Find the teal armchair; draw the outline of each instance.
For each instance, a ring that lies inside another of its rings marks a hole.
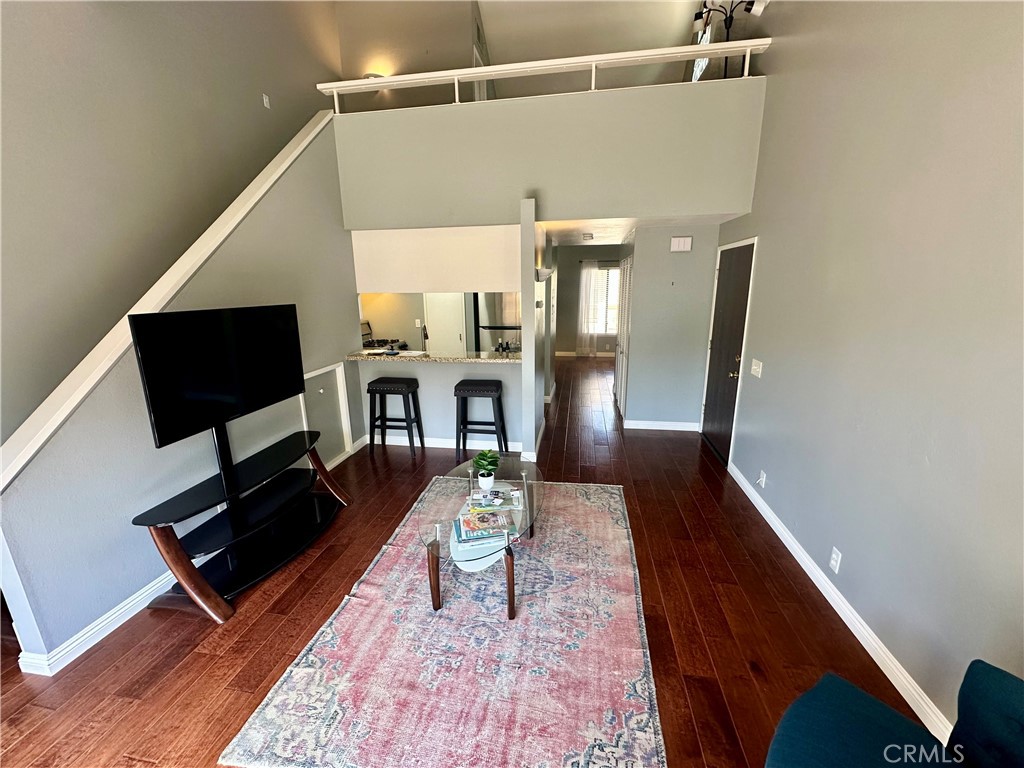
[[[963,766],[973,768],[999,768],[1024,765],[1024,681],[981,660],[975,660],[969,666],[958,694],[958,718],[947,745],[943,745],[924,728],[837,675],[826,673],[817,684],[794,701],[783,715],[769,749],[765,768],[863,768],[920,765]]]

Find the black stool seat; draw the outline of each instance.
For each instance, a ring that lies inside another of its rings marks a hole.
[[[502,382],[499,380],[481,380],[465,379],[456,384],[454,390],[456,396],[484,396],[489,397],[497,395],[500,396],[502,392]]]
[[[367,393],[403,394],[414,391],[418,389],[418,380],[412,378],[390,377],[380,377],[370,382],[367,387]]]
[[[418,380],[414,378],[392,377],[380,377],[369,382],[367,386],[367,392],[370,397],[369,450],[373,455],[375,432],[380,429],[380,441],[382,446],[386,444],[386,433],[388,429],[406,429],[411,453],[415,456],[415,445],[413,431],[413,425],[417,430],[420,447],[424,449],[424,439],[418,392]],[[387,416],[387,395],[397,395],[402,397],[404,409],[404,418]]]
[[[500,380],[466,379],[458,382],[453,389],[457,401],[456,414],[456,458],[458,462],[464,461],[469,433],[496,435],[499,452],[508,452],[508,441],[502,401],[502,384]],[[493,421],[472,421],[468,419],[468,400],[473,397],[491,398]]]

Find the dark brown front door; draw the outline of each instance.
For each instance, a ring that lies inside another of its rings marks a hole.
[[[753,243],[722,250],[719,262],[703,424],[703,436],[705,440],[724,463],[728,463],[741,365],[741,354],[754,248]]]

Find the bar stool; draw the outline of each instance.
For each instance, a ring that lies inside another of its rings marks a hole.
[[[469,433],[496,435],[499,452],[508,452],[508,442],[502,400],[502,382],[498,380],[485,380],[465,379],[455,384],[454,395],[457,401],[456,414],[456,459],[458,463],[465,460],[466,442]],[[468,416],[468,399],[475,397],[491,398],[493,417],[494,421],[469,421]]]
[[[420,447],[424,449],[424,440],[418,392],[418,380],[414,378],[381,377],[371,381],[366,387],[370,398],[369,451],[373,455],[375,431],[380,428],[380,445],[386,445],[386,430],[391,429],[405,429],[408,435],[410,451],[415,457],[415,447],[413,433],[413,424],[417,429]],[[387,398],[388,394],[402,396],[405,418],[387,418]]]

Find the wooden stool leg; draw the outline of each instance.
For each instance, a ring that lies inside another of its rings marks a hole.
[[[413,390],[412,397],[415,419],[421,449],[425,449],[424,437],[421,412],[418,394],[418,390]]]
[[[415,457],[415,445],[413,431],[413,426],[411,408],[411,394],[407,392],[402,395],[406,427],[409,443],[410,453]]]
[[[372,457],[374,450],[374,442],[377,418],[377,400],[378,394],[371,392],[369,396],[370,400],[369,440],[369,453]]]

